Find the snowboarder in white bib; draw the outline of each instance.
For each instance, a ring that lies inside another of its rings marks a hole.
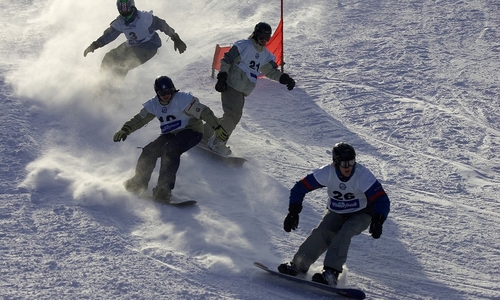
[[[387,217],[390,210],[390,201],[381,184],[366,167],[356,162],[356,154],[354,148],[346,142],[336,143],[333,149],[333,163],[323,166],[296,183],[291,190],[289,201],[289,212],[284,221],[284,231],[289,232],[298,228],[299,214],[302,209],[302,203],[306,193],[319,188],[327,187],[327,210],[317,227],[313,229],[308,237],[301,245],[290,263],[281,264],[278,268],[279,272],[295,276],[305,274],[313,263],[326,251],[323,266],[323,272],[314,274],[312,280],[321,283],[335,286],[346,261],[351,239],[368,228],[373,238],[377,239],[381,237],[383,224]]]
[[[126,36],[126,41],[110,51],[103,58],[100,69],[104,75],[111,75],[115,79],[123,79],[129,71],[143,64],[152,58],[156,54],[158,49],[162,44],[160,37],[156,31],[161,31],[170,37],[174,43],[174,50],[178,50],[181,54],[187,49],[186,45],[180,38],[173,28],[168,25],[165,20],[153,15],[152,11],[149,12],[137,10],[134,0],[117,0],[117,7],[120,15],[111,23],[109,28],[104,31],[103,35],[86,48],[84,52],[84,58],[89,53],[108,44],[113,41],[122,33]]]
[[[237,41],[222,58],[215,88],[221,95],[223,115],[220,121],[222,125],[227,131],[230,136],[242,117],[242,115],[245,99],[254,89],[259,76],[264,75],[270,79],[278,81],[286,86],[288,90],[292,90],[295,86],[295,82],[289,75],[278,70],[274,55],[266,49],[265,45],[270,40],[272,32],[271,25],[261,22],[256,25],[252,34],[248,39]],[[217,139],[209,125],[205,126],[204,139],[208,147],[224,156],[232,154],[230,148],[226,146],[226,142]]]
[[[158,157],[161,161],[157,185],[153,190],[153,198],[160,202],[170,202],[171,192],[175,185],[176,176],[180,163],[180,158],[182,154],[198,144],[202,138],[203,126],[202,120],[211,125],[220,140],[226,140],[228,135],[210,108],[200,103],[198,99],[189,93],[181,92],[176,89],[171,79],[166,76],[161,76],[155,79],[154,86],[156,96],[145,102],[140,112],[122,126],[120,130],[114,134],[113,138],[115,142],[125,141],[128,135],[141,128],[155,118],[159,119],[161,132],[160,136],[144,147],[136,165],[135,175],[123,183],[127,191],[140,195],[146,191]]]

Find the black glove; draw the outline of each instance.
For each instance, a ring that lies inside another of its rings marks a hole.
[[[284,73],[283,73],[280,78],[279,81],[281,84],[287,85],[286,86],[288,90],[292,90],[294,88],[295,84],[295,82],[288,74]]]
[[[369,231],[374,239],[379,239],[382,233],[383,225],[385,218],[382,214],[378,213],[376,213],[372,215],[372,218],[370,226]]]
[[[187,48],[186,44],[182,41],[177,33],[172,37],[172,41],[174,42],[174,50],[178,51],[181,55]]]
[[[294,231],[298,227],[299,221],[299,213],[300,213],[302,209],[302,205],[300,204],[290,204],[289,208],[289,212],[286,217],[284,221],[284,231],[289,232],[293,229]]]
[[[225,92],[227,88],[227,84],[226,81],[228,76],[227,72],[219,72],[217,76],[217,82],[215,86],[215,90],[222,93],[223,92]]]
[[[99,48],[98,44],[95,40],[94,42],[84,50],[84,57],[86,57],[89,52],[93,52],[92,53],[97,49]]]

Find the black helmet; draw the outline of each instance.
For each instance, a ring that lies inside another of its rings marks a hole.
[[[270,25],[264,22],[258,22],[260,23],[256,24],[254,30],[252,34],[252,37],[257,40],[259,36],[260,35],[264,35],[270,38],[272,33],[272,29]]]
[[[255,25],[254,32],[254,33],[259,34],[267,34],[271,35],[272,33],[272,29],[270,25],[264,22],[259,22],[259,23]]]
[[[134,0],[117,0],[117,3],[116,3],[118,11],[123,18],[127,21],[129,21],[133,18],[135,14],[137,9],[136,9]]]
[[[171,79],[167,76],[160,76],[155,79],[154,86],[155,91],[158,95],[163,96],[167,94],[172,94],[178,91],[175,87]]]
[[[355,161],[356,155],[354,148],[349,144],[345,142],[342,142],[335,144],[332,151],[332,157],[334,164],[338,166],[339,165],[343,162],[349,162],[349,164],[343,165],[343,167],[347,167],[351,165],[354,165]]]

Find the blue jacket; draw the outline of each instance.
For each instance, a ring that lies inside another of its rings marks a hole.
[[[366,213],[370,215],[377,213],[382,214],[386,220],[390,210],[390,201],[380,182],[376,180],[369,189],[363,192],[368,200],[368,207],[358,212]],[[313,173],[311,173],[295,184],[291,190],[289,200],[289,205],[298,204],[302,205],[305,196],[308,192],[325,187],[317,181]],[[341,178],[340,170],[336,167],[337,175]]]

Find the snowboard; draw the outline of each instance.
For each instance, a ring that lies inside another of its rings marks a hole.
[[[164,202],[155,200],[151,195],[141,195],[141,198],[145,199],[158,203],[166,205],[170,205],[180,207],[191,206],[196,204],[198,202],[197,201],[189,199],[185,200],[178,199],[177,200],[175,196],[172,196],[172,198],[171,202]]]
[[[216,152],[212,150],[205,144],[201,142],[199,143],[198,143],[196,148],[198,149],[202,149],[203,151],[204,152],[210,155],[210,157],[223,162],[230,165],[235,166],[240,166],[244,164],[247,160],[245,158],[233,156],[223,156]]]
[[[257,267],[274,275],[290,280],[300,283],[306,284],[310,286],[341,295],[348,298],[355,299],[364,299],[366,296],[364,292],[358,289],[348,288],[343,288],[335,287],[323,284],[308,280],[302,278],[281,273],[270,269],[266,266],[258,262],[252,263]]]

